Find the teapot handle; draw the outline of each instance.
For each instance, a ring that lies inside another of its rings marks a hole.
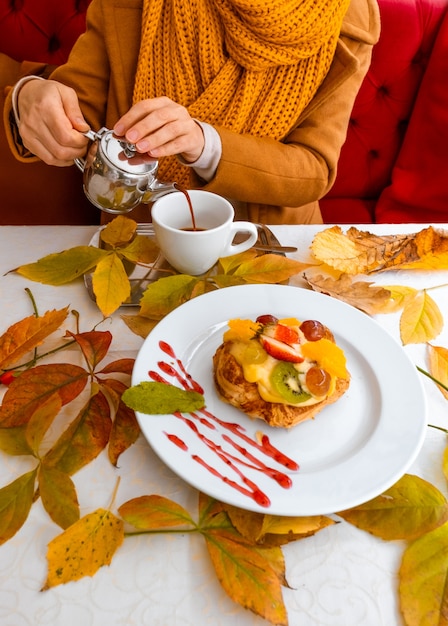
[[[99,134],[91,130],[81,133],[82,134],[92,141],[96,141],[99,137]],[[85,166],[85,158],[76,158],[75,157],[74,162],[80,170],[82,172],[84,172]]]

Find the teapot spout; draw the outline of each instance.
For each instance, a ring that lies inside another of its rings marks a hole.
[[[142,202],[146,204],[155,202],[159,198],[169,193],[174,192],[179,190],[175,183],[163,183],[155,179],[146,189],[142,198]]]

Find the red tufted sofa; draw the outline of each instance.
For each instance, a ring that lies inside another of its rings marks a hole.
[[[356,100],[346,141],[342,149],[336,182],[321,204],[324,221],[328,223],[411,222],[448,222],[448,186],[445,182],[448,172],[448,0],[379,0],[382,23],[381,38],[374,50],[371,66]],[[90,0],[0,0],[0,111],[3,107],[3,88],[12,84],[23,74],[42,70],[42,63],[58,64],[64,62],[74,42],[85,26],[85,13]],[[5,142],[3,127],[0,122],[0,224],[29,223],[98,223],[100,216],[84,197],[79,170],[74,167],[61,169],[39,164],[23,164],[14,160]]]
[[[354,105],[346,141],[341,152],[336,183],[320,204],[325,223],[355,223],[448,222],[448,0],[379,0],[382,28],[380,39],[373,51],[372,62]]]
[[[91,0],[0,0],[0,111],[3,110],[5,87],[14,84],[22,75],[33,73],[46,75],[52,67],[65,62],[75,41],[85,29],[86,11]],[[99,212],[85,198],[82,188],[82,175],[76,167],[58,168],[39,163],[25,164],[17,161],[12,155],[6,142],[3,123],[0,122],[0,224],[99,224]]]

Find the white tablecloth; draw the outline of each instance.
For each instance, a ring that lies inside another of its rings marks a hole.
[[[168,535],[142,536],[126,539],[108,567],[103,567],[95,576],[40,592],[46,578],[46,552],[48,542],[61,532],[36,501],[23,528],[0,548],[0,624],[6,626],[261,626],[265,621],[233,603],[221,589],[208,558],[203,538],[195,535]],[[319,532],[314,536],[284,547],[287,578],[290,588],[283,592],[291,626],[394,626],[402,623],[398,608],[397,573],[404,546],[403,542],[384,542],[343,522]],[[97,227],[24,227],[0,227],[0,333],[33,311],[24,287],[31,289],[40,312],[69,305],[80,312],[81,330],[89,330],[101,320],[101,315],[87,294],[81,281],[63,287],[53,287],[30,282],[15,274],[5,273],[21,264],[34,261],[49,253],[88,243]],[[100,507],[109,507],[117,475],[121,476],[116,502],[120,504],[135,496],[157,493],[181,503],[194,515],[197,509],[197,493],[165,467],[141,437],[121,458],[117,470],[112,467],[104,454],[74,476],[82,516]],[[442,491],[446,490],[441,464],[446,438],[444,433],[429,427],[423,448],[409,471],[430,481]],[[143,340],[130,332],[117,313],[99,327],[111,330],[113,337],[110,359],[135,355]],[[373,279],[378,283],[426,287],[448,283],[448,272],[389,272]],[[308,248],[315,233],[323,227],[310,226],[272,228],[284,245],[298,245],[298,252],[291,256],[300,260],[309,260]],[[448,427],[448,404],[430,380],[425,378],[423,382],[428,398],[428,420],[432,424]],[[4,486],[32,467],[32,463],[0,453],[1,480],[0,486]],[[377,233],[416,232],[424,225],[370,225],[362,228]],[[414,363],[427,369],[424,345],[404,347]],[[378,315],[377,320],[398,340],[398,315]],[[430,292],[445,315],[448,311],[448,287]],[[434,344],[448,346],[448,331],[446,327]],[[67,362],[73,352],[59,353],[56,360]]]

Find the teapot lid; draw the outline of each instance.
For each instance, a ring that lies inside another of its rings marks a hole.
[[[144,154],[138,153],[133,145],[122,139],[115,136],[112,130],[102,129],[96,135],[100,139],[102,152],[112,165],[116,168],[133,175],[155,174],[158,167],[158,161]]]

